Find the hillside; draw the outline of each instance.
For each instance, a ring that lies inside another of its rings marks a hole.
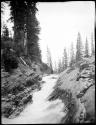
[[[3,116],[7,118],[13,118],[19,115],[23,110],[25,108],[27,104],[32,102],[32,93],[37,90],[40,90],[41,88],[41,83],[42,77],[40,73],[37,69],[39,69],[36,67],[38,67],[37,65],[32,63],[32,65],[31,67],[27,65],[25,61],[21,58],[18,58],[19,62],[18,64],[18,68],[14,69],[10,74],[10,72],[6,72],[4,68],[5,67],[2,67],[1,72],[1,98],[2,116]]]
[[[66,109],[64,109],[64,112],[67,112],[67,114],[61,121],[61,123],[90,123],[95,122],[95,58],[93,57],[89,57],[91,58],[84,58],[83,61],[79,62],[79,64],[74,66],[73,68],[67,68],[65,71],[61,73],[57,81],[57,83],[54,88],[54,90],[50,96],[49,97],[49,101],[52,101],[58,99],[58,98],[61,99],[66,106]]]

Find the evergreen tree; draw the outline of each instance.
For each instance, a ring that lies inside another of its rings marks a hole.
[[[39,37],[38,39],[38,35],[40,28],[39,30],[38,24],[39,24],[36,18],[36,13],[37,9],[36,6],[36,2],[29,1],[25,1],[21,2],[22,1],[14,0],[16,1],[12,1],[10,2],[11,10],[11,20],[15,21],[14,22],[14,48],[16,51],[18,55],[18,56],[23,55],[27,55],[28,58],[29,56],[32,61],[41,61],[41,53],[40,48],[38,43]]]
[[[9,44],[9,39],[11,42],[11,39],[9,37],[9,31],[6,25],[4,24],[3,26],[1,38],[1,48],[3,49],[9,46],[10,42]]]
[[[75,62],[75,55],[73,46],[73,42],[71,45],[70,56],[70,64],[69,64],[71,68],[74,64]]]
[[[62,65],[61,63],[62,67],[62,70],[65,70],[64,60],[64,56],[63,54],[62,61]]]
[[[91,56],[94,55],[95,55],[95,43],[93,39],[93,33],[91,36]]]
[[[89,57],[89,53],[88,42],[87,38],[86,37],[85,49],[85,57]]]
[[[80,33],[78,33],[77,41],[76,50],[76,62],[81,61],[83,57],[83,48],[82,44],[81,37]]]
[[[13,40],[10,36],[9,38],[9,30],[6,24],[4,23],[3,25],[1,37],[1,49],[9,48],[13,48]]]
[[[26,5],[23,0],[22,2],[17,0],[16,0],[14,1],[10,1],[10,5],[11,15],[11,19],[10,17],[11,21],[15,22],[14,23],[14,48],[18,56],[20,56],[24,54],[24,29],[25,19]]]
[[[9,32],[8,28],[4,23],[3,27],[3,31],[2,35],[3,39],[8,40],[9,38]]]
[[[51,69],[51,73],[53,73],[52,61],[51,54],[51,53],[47,45],[47,64],[50,68]]]
[[[27,35],[27,41],[28,39],[27,45],[28,55],[32,58],[30,59],[37,61],[35,60],[41,61],[41,53],[40,48],[38,42],[39,39],[38,36],[40,30],[39,25],[39,23],[36,18],[36,14],[37,8],[36,7],[36,3],[31,2],[33,1],[28,1],[27,4],[27,11],[26,12],[27,16],[26,21]]]
[[[58,72],[57,69],[56,61],[55,60],[54,71],[56,74]]]
[[[62,62],[63,62],[62,67],[64,71],[67,67],[68,65],[68,60],[66,48],[64,48],[64,50]]]
[[[58,73],[61,73],[63,71],[62,68],[62,62],[59,58],[58,67]]]

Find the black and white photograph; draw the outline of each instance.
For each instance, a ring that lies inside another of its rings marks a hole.
[[[10,0],[8,1],[1,1],[1,124],[62,124],[73,124],[94,123],[96,122],[95,109],[95,33],[96,19],[95,10],[95,1],[57,1],[57,2],[25,0],[21,1],[17,0]]]

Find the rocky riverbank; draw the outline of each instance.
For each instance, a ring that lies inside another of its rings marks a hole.
[[[20,66],[11,73],[11,74],[7,72],[6,73],[4,69],[1,70],[1,100],[2,104],[1,102],[2,112],[2,117],[11,118],[13,118],[17,116],[21,113],[28,103],[32,103],[32,96],[33,92],[41,89],[41,85],[42,83],[40,82],[42,78],[39,73],[35,71],[31,68],[25,66],[21,64],[18,65]]]
[[[62,100],[64,103],[66,107],[64,110],[64,112],[67,112],[65,117],[61,120],[61,123],[94,123],[95,121],[95,58],[93,57],[89,57],[91,58],[84,58],[82,62],[80,62],[78,66],[73,67],[72,69],[70,68],[66,69],[65,71],[61,73],[59,78],[58,78],[56,86],[54,87],[54,91],[52,93],[49,97],[49,101],[52,101],[58,99],[58,98]]]

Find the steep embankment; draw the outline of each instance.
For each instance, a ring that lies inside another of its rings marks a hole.
[[[3,69],[1,69],[1,100],[2,104],[1,102],[2,113],[2,117],[11,118],[13,118],[17,116],[21,113],[28,103],[32,102],[32,93],[37,90],[41,88],[41,84],[40,79],[41,81],[40,74],[39,76],[38,72],[34,71],[32,67],[31,68],[27,65],[23,59],[20,61],[24,61],[22,62],[23,63],[19,62],[19,65],[17,69],[14,69],[12,73],[11,74],[7,72]]]
[[[82,62],[80,62],[78,66],[71,69],[69,68],[63,72],[61,73],[56,85],[52,94],[50,95],[49,100],[50,101],[56,100],[58,98],[62,100],[66,106],[66,109],[63,111],[68,113],[67,114],[61,121],[61,123],[82,123],[91,122],[95,122],[95,58],[93,57],[89,57],[91,58],[84,58]]]

